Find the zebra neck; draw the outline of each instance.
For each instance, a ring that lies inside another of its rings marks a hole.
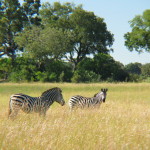
[[[98,97],[93,97],[93,102],[99,102],[100,100],[100,98]]]
[[[55,102],[53,100],[45,96],[42,96],[40,97],[41,101],[42,101],[48,104],[49,105],[53,104]]]

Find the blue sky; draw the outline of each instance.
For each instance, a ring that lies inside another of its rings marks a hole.
[[[119,61],[125,65],[126,64],[133,62],[139,62],[143,64],[148,63],[150,63],[150,53],[145,52],[141,54],[139,54],[136,52],[129,52],[127,48],[124,45],[124,34],[131,31],[130,25],[129,25],[128,21],[132,20],[136,15],[141,15],[145,9],[150,9],[150,0],[41,0],[41,3],[48,2],[52,3],[57,1],[62,3],[67,2],[72,2],[78,5],[78,4],[82,4],[84,9],[89,11],[93,11],[96,15],[103,18],[107,25],[108,30],[112,32],[114,35],[115,41],[113,45],[114,52],[110,55],[117,61]],[[20,0],[20,2],[22,1],[24,0]]]

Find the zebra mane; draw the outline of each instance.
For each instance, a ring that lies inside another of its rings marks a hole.
[[[96,95],[95,93],[93,97],[97,97],[95,96],[99,93],[96,93]]]
[[[52,91],[53,90],[57,90],[61,92],[63,91],[59,88],[57,87],[54,88],[50,89],[49,89],[43,92],[41,96],[43,96],[48,92]]]
[[[106,93],[108,91],[107,87],[106,89],[101,89],[101,93],[102,92]],[[96,97],[98,93],[97,93],[93,96]]]

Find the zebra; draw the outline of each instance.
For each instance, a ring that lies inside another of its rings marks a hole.
[[[99,105],[103,102],[105,102],[108,89],[100,89],[102,90],[98,93],[93,96],[95,97],[89,97],[91,98],[87,97],[84,97],[79,95],[73,96],[70,98],[68,103],[69,103],[70,110],[73,110],[75,108],[81,108],[90,107],[94,107],[101,106]]]
[[[8,117],[11,118],[15,118],[20,110],[21,110],[26,113],[30,113],[32,112],[39,113],[40,116],[45,116],[46,114],[46,112],[49,108],[54,102],[55,101],[59,103],[59,104],[63,106],[65,103],[65,102],[62,95],[62,90],[60,88],[56,87],[51,89],[50,89],[42,93],[43,94],[39,97],[31,97],[31,96],[20,93],[19,94],[15,94],[10,97],[9,106],[9,110]]]

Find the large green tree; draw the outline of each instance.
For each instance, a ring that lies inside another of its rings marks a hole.
[[[31,28],[33,29],[27,29],[20,33],[18,37],[15,38],[15,40],[20,47],[24,48],[24,52],[23,55],[25,55],[29,57],[34,58],[40,62],[40,63],[43,62],[47,61],[49,59],[61,59],[65,54],[65,53],[71,49],[68,38],[68,34],[67,32],[63,32],[62,29],[58,29],[49,27],[45,27],[44,29],[40,27],[35,27],[37,26],[33,27]]]
[[[34,24],[38,25],[40,20],[39,21],[38,15],[40,4],[40,0],[24,0],[24,2],[21,6],[18,0],[1,0],[0,3],[0,57],[6,55],[12,58],[13,60],[16,56],[16,52],[20,49],[18,49],[18,46],[14,40],[14,39],[17,35],[20,32],[27,26]]]
[[[142,15],[139,15],[134,18],[129,22],[132,29],[132,31],[127,33],[124,35],[125,39],[125,44],[130,51],[136,50],[136,51],[140,53],[141,52],[145,51],[150,52],[150,9],[146,10],[145,10]]]
[[[72,49],[65,56],[66,59],[75,64],[75,66],[87,56],[87,55],[99,53],[99,52],[104,53],[108,53],[111,49],[111,47],[113,43],[113,36],[107,29],[106,22],[105,24],[104,19],[97,16],[92,12],[90,12],[83,10],[82,6],[75,6],[74,4],[68,3],[63,4],[63,5],[58,2],[56,2],[52,5],[48,3],[44,4],[40,12],[41,18],[42,18],[42,22],[44,26],[48,26],[55,27],[63,29],[63,31],[67,31],[71,33],[67,35],[70,40],[70,45],[72,45]]]

